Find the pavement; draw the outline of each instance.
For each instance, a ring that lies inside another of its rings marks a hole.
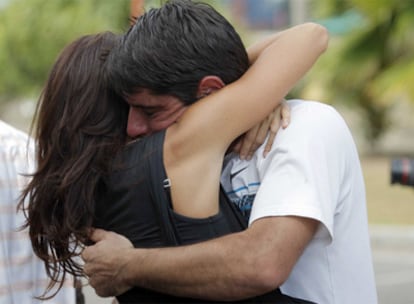
[[[375,274],[379,300],[379,304],[414,304],[414,226],[370,226],[370,232]]]
[[[414,304],[414,226],[388,226],[370,225],[370,232],[375,274],[379,301],[378,304]],[[84,289],[86,304],[108,304],[112,303],[112,298],[99,298],[89,286]]]

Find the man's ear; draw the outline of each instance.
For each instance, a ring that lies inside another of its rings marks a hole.
[[[220,77],[216,76],[209,75],[202,78],[202,79],[199,83],[197,93],[197,98],[201,98],[208,95],[213,92],[222,88],[225,86],[224,82],[222,81]]]

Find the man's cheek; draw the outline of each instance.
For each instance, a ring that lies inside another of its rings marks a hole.
[[[162,118],[160,117],[157,119],[152,121],[151,126],[152,124],[152,130],[155,131],[160,131],[165,129],[172,125],[175,121],[173,118],[169,117]]]

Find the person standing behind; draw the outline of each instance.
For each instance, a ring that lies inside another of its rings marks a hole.
[[[34,146],[27,135],[0,120],[0,241],[0,303],[16,304],[41,303],[33,297],[40,294],[45,288],[48,282],[43,263],[33,253],[27,230],[20,229],[25,219],[23,212],[17,210],[17,205],[21,190],[29,180],[25,174],[32,173],[34,166],[33,158],[34,152]],[[69,279],[53,300],[43,302],[51,304],[55,303],[64,304],[75,303],[75,290],[72,283]]]

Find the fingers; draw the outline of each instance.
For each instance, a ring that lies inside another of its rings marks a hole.
[[[285,101],[284,101],[281,106],[281,112],[282,128],[284,129],[288,126],[290,122],[291,116],[290,108],[287,102]],[[272,131],[274,131],[274,128],[271,127]],[[273,127],[273,124],[272,125]]]
[[[265,146],[263,153],[263,157],[266,157],[270,151],[273,145],[275,137],[276,137],[277,132],[275,132],[271,130],[269,130],[269,134],[268,139]]]
[[[254,149],[252,153],[252,147],[256,139],[256,136],[259,130],[260,126],[260,124],[255,126],[246,133],[243,138],[242,141],[240,149],[240,153],[239,157],[242,159],[246,159],[249,160],[253,154]]]
[[[102,229],[96,228],[92,228],[91,230],[90,239],[95,243],[100,241],[106,238],[110,233],[111,232]]]
[[[91,262],[91,252],[90,247],[92,247],[93,246],[88,247],[90,246],[84,248],[81,254],[81,257],[85,264],[84,265],[84,271],[87,275],[86,269],[85,271],[87,265],[90,260]]]
[[[89,283],[90,284],[91,279],[91,275],[93,274],[92,270],[89,268],[88,264],[85,264],[83,268],[83,273],[85,277]]]
[[[270,151],[273,145],[274,139],[281,123],[281,114],[282,106],[277,106],[268,118],[269,119],[269,123],[266,130],[266,136],[268,133],[268,137],[263,151],[263,157],[266,157]]]
[[[271,121],[269,129],[269,136],[264,149],[263,156],[264,157],[266,157],[270,151],[272,147],[277,133],[280,127],[280,125],[283,129],[287,128],[290,122],[291,117],[291,113],[290,108],[287,102],[283,101],[281,105],[275,109],[274,114],[275,114],[272,121]]]
[[[236,141],[233,147],[232,146],[232,151],[236,153],[236,154],[240,154],[240,152],[242,144],[242,139],[240,138],[238,139],[236,139]]]
[[[254,141],[253,146],[252,153],[254,153],[257,148],[262,145],[265,141],[269,131],[269,129],[275,118],[276,113],[274,110],[267,118],[266,120],[262,122],[256,136],[255,143]]]
[[[250,160],[257,149],[265,142],[267,135],[269,135],[264,148],[263,156],[266,157],[273,145],[276,134],[280,127],[281,126],[284,130],[289,125],[291,116],[290,109],[288,102],[284,101],[272,111],[266,119],[261,122],[245,133],[241,139],[233,149],[233,151],[239,154],[240,159],[245,159]]]
[[[95,228],[91,228],[89,234],[90,234],[89,237],[92,242],[96,243],[103,240],[109,232],[106,231],[102,229]],[[89,246],[85,246],[81,254],[82,259],[86,262],[90,260],[91,258],[91,247],[95,246],[93,245]]]
[[[83,253],[82,254],[82,258],[84,261],[83,270],[83,274],[86,279],[90,285],[92,285],[91,282],[93,279],[94,270],[93,268],[93,264],[89,263],[93,260],[90,260],[88,256],[85,260]],[[88,255],[88,253],[86,254]]]

